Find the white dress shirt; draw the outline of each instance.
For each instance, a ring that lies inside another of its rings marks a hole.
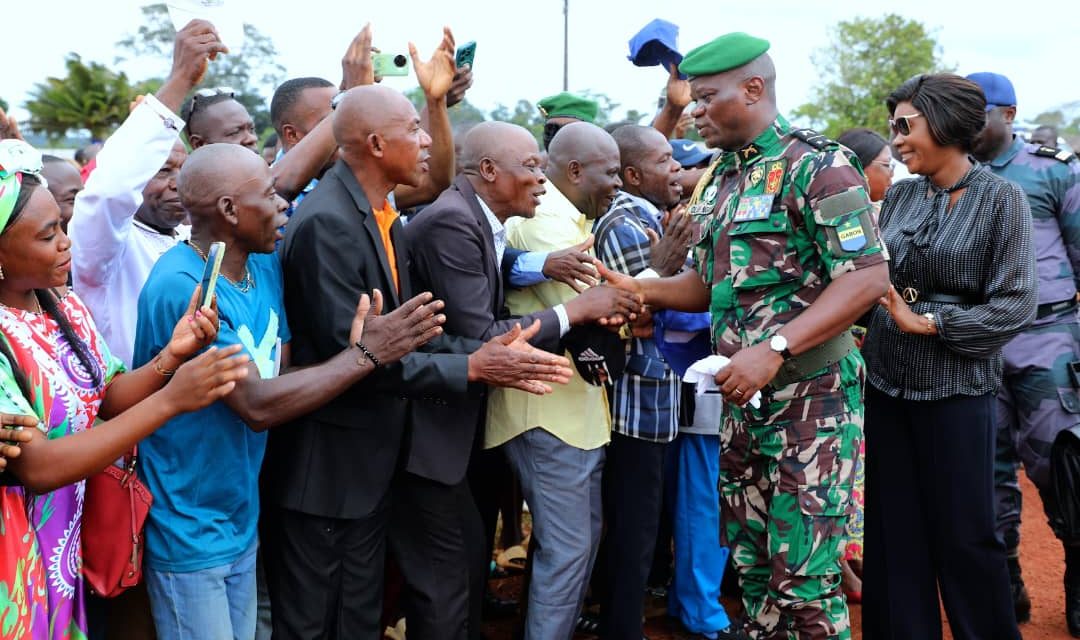
[[[185,123],[152,95],[147,95],[103,146],[97,157],[97,166],[88,179],[84,190],[77,195],[69,228],[72,244],[73,287],[90,310],[97,327],[112,352],[130,368],[135,338],[138,296],[153,266],[161,255],[190,234],[190,228],[184,224],[178,227],[174,236],[164,235],[133,219],[142,202],[142,191],[166,161]]]

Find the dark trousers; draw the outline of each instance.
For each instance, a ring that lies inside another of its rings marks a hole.
[[[411,640],[463,640],[466,636],[469,594],[466,539],[479,534],[479,518],[466,517],[476,513],[466,482],[448,486],[405,472],[399,472],[389,495],[367,516],[357,519],[336,519],[280,509],[277,513],[278,532],[276,553],[267,553],[267,560],[276,565],[269,573],[275,638],[302,639],[377,640],[383,636],[381,622],[384,566],[387,542],[407,582],[402,604]]]
[[[863,589],[863,634],[867,640],[898,639],[934,640],[942,637],[938,590],[956,640],[1016,640],[1020,638],[1011,603],[1004,545],[995,533],[993,467],[995,440],[994,395],[956,396],[937,401],[915,401],[892,398],[867,385],[866,397],[866,523]]]
[[[502,541],[513,540],[513,545],[521,541],[520,520],[522,497],[520,487],[501,448],[483,450],[478,447],[473,450],[468,469],[467,479],[475,506],[476,514],[472,519],[479,518],[479,527],[467,542],[469,550],[470,591],[469,618],[470,638],[481,638],[482,611],[485,593],[487,589],[499,513],[504,515]],[[474,531],[475,523],[469,530]]]
[[[602,637],[608,640],[640,640],[642,636],[642,622],[645,590],[652,563],[661,514],[665,455],[668,445],[612,433],[602,478],[602,499],[605,527],[592,580],[593,596],[600,602]]]

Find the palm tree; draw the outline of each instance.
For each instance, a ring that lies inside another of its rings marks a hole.
[[[31,116],[28,128],[56,139],[65,136],[70,130],[88,129],[94,139],[103,139],[127,117],[130,103],[140,91],[140,86],[131,84],[124,73],[116,73],[97,62],[84,63],[78,54],[70,53],[66,59],[67,77],[63,78],[50,77],[35,86],[25,106]]]

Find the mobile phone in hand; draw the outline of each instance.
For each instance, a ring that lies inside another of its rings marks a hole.
[[[225,251],[225,242],[212,242],[207,253],[207,259],[202,278],[201,289],[203,298],[200,307],[209,306],[213,298]]]
[[[372,60],[374,75],[381,77],[394,76],[407,76],[409,72],[408,69],[408,58],[402,54],[386,54],[378,53],[372,55]]]
[[[461,68],[467,64],[471,69],[475,58],[476,43],[475,41],[471,41],[460,46],[456,51],[455,62],[457,68]]]

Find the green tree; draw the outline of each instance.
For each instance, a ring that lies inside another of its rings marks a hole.
[[[9,107],[7,101],[2,98],[0,98],[0,110],[7,111]]]
[[[527,100],[521,99],[511,108],[500,103],[490,113],[490,119],[493,120],[513,123],[528,129],[540,144],[543,134],[544,120],[535,105]]]
[[[201,87],[228,87],[234,90],[236,99],[245,106],[255,121],[256,131],[263,131],[271,127],[269,101],[276,86],[285,79],[285,68],[277,62],[278,52],[271,39],[250,25],[245,23],[243,46],[211,62]],[[134,34],[130,34],[116,43],[117,48],[123,53],[115,59],[118,64],[129,58],[158,57],[170,64],[176,32],[171,22],[166,5],[158,3],[142,7],[143,23]]]
[[[793,116],[806,118],[826,135],[834,137],[848,128],[868,127],[887,134],[888,113],[884,104],[887,96],[902,83],[916,74],[951,70],[941,61],[941,49],[936,40],[936,35],[921,23],[895,14],[889,14],[879,18],[857,18],[839,23],[831,32],[832,43],[813,54],[812,59],[820,74],[821,81],[812,94],[811,101],[795,109]]]
[[[449,108],[449,115],[452,127],[458,127],[459,125],[474,124],[485,121],[485,117],[483,112],[475,106],[470,103],[464,98],[461,102]],[[422,89],[419,87],[415,87],[405,92],[406,97],[411,101],[419,113],[425,106],[425,101]]]
[[[61,138],[71,131],[83,129],[88,130],[93,138],[103,139],[127,117],[130,103],[137,94],[146,92],[147,85],[131,83],[125,74],[113,72],[102,64],[94,62],[84,63],[78,54],[70,53],[65,62],[67,74],[64,78],[50,77],[35,86],[24,106],[30,112],[29,129],[47,135],[52,141]]]

